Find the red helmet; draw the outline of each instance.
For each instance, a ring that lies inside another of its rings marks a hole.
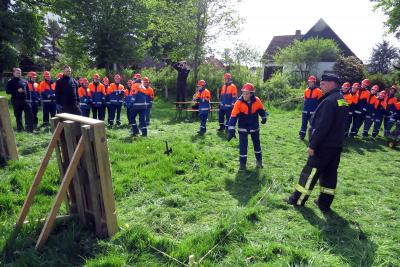
[[[317,80],[315,76],[311,76],[308,78],[308,82],[316,82]]]
[[[28,72],[28,75],[27,76],[32,78],[36,78],[37,76],[36,72],[32,71]]]
[[[361,83],[361,84],[366,86],[370,86],[370,84],[371,84],[369,79],[364,79]]]
[[[82,84],[84,84],[87,83],[85,84],[89,83],[88,79],[86,78],[81,78],[82,80]]]
[[[132,76],[136,79],[141,79],[141,74],[139,73],[137,73]]]
[[[380,92],[379,93],[379,97],[381,98],[385,98],[387,94],[385,90],[384,90]]]
[[[344,84],[343,82],[342,88],[349,89],[351,88],[351,86],[349,82],[345,82]]]
[[[50,72],[48,71],[44,71],[43,74],[44,78],[50,78],[51,76]]]
[[[225,73],[224,75],[224,79],[231,79],[232,77],[233,76],[229,73]]]
[[[352,88],[360,88],[360,87],[359,83],[353,83]]]
[[[244,92],[253,92],[253,93],[255,92],[255,88],[253,84],[249,83],[245,83],[242,88],[241,91]]]
[[[61,73],[57,73],[56,75],[57,79],[59,79],[63,77],[63,74]]]
[[[398,90],[396,85],[392,85],[390,88],[390,89],[394,89],[396,92]]]
[[[379,91],[379,86],[377,85],[373,85],[371,89],[372,90]]]
[[[98,73],[96,73],[93,75],[93,79],[100,79],[100,77]]]
[[[121,79],[121,76],[118,74],[117,73],[114,77],[114,80],[119,79]]]
[[[204,80],[200,80],[197,82],[197,86],[199,87],[202,86],[200,87],[206,86],[206,82]]]
[[[143,80],[143,82],[145,82],[149,83],[149,78],[148,77],[144,77]]]

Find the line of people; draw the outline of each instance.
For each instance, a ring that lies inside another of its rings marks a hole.
[[[387,90],[381,90],[377,84],[371,87],[371,83],[369,79],[364,79],[361,84],[356,82],[352,85],[348,82],[343,83],[341,89],[341,93],[346,101],[349,105],[349,114],[346,123],[345,137],[353,137],[357,136],[362,127],[362,137],[368,137],[372,126],[372,138],[378,135],[383,123],[384,126],[384,136],[388,137],[395,123],[398,130],[400,127],[400,101],[396,98],[397,88],[394,84]],[[317,80],[315,76],[310,76],[307,81],[309,86],[304,92],[304,104],[302,114],[302,121],[301,128],[299,132],[299,138],[304,140],[307,130],[307,126],[311,119],[319,103],[322,96],[322,92],[317,86]]]

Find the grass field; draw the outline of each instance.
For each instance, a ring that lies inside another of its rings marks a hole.
[[[217,124],[216,119],[208,123],[208,133],[203,137],[196,136],[200,122],[175,121],[171,104],[159,102],[154,107],[153,118],[148,137],[131,138],[127,128],[107,130],[109,151],[120,232],[110,240],[100,240],[74,222],[56,227],[45,247],[38,253],[33,248],[41,228],[40,223],[32,223],[25,226],[14,244],[4,249],[17,216],[51,135],[48,131],[43,130],[38,134],[16,133],[20,156],[19,161],[9,163],[0,170],[0,266],[171,266],[187,264],[189,255],[194,254],[197,262],[204,266],[400,266],[400,230],[399,151],[388,148],[385,139],[369,140],[355,139],[348,142],[341,160],[337,193],[331,214],[323,215],[311,201],[303,208],[294,208],[281,201],[291,192],[306,159],[306,143],[297,139],[301,113],[271,109],[267,125],[262,126],[261,135],[264,169],[256,170],[253,149],[249,147],[248,172],[238,172],[238,140],[227,141],[216,132]],[[54,158],[50,163],[28,218],[31,222],[46,217],[58,188],[58,168]],[[166,139],[174,151],[170,157],[164,154]],[[319,191],[316,187],[310,200],[316,197]],[[156,250],[162,251],[174,258],[169,258]]]

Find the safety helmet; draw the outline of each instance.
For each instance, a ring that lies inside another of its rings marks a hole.
[[[32,71],[28,72],[28,75],[27,76],[32,78],[36,78],[37,76],[36,72]]]
[[[364,79],[361,83],[361,84],[366,86],[370,86],[370,84],[371,84],[369,79]]]
[[[349,82],[345,82],[344,84],[343,82],[342,88],[349,89],[351,88],[351,86]]]
[[[97,73],[96,73],[93,75],[93,79],[100,79],[100,75]]]
[[[61,73],[57,73],[56,76],[57,79],[59,79],[63,77],[63,74]]]
[[[206,82],[204,80],[200,80],[197,82],[197,85],[198,87],[202,87],[206,86]]]
[[[82,80],[82,84],[86,84],[84,83],[88,84],[89,82],[87,78],[81,78]]]
[[[316,82],[317,80],[315,76],[311,76],[308,78],[308,82]]]
[[[353,83],[352,88],[360,88],[360,84],[356,82],[357,83]]]
[[[255,92],[255,88],[253,84],[249,83],[245,83],[242,88],[241,91],[244,92],[253,92],[253,93]]]
[[[224,75],[224,79],[231,79],[232,77],[233,76],[229,73],[225,73]]]
[[[141,74],[139,73],[137,73],[132,76],[136,79],[141,79]]]
[[[43,74],[44,78],[51,78],[51,75],[49,71],[44,71]]]

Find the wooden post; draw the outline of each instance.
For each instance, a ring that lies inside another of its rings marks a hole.
[[[18,154],[17,149],[14,132],[11,125],[11,121],[10,116],[7,100],[4,96],[0,96],[0,135],[2,147],[0,151],[3,151],[4,155],[0,155],[0,157],[4,157],[5,160],[18,160]]]
[[[50,142],[45,155],[42,161],[38,170],[31,186],[20,213],[16,225],[17,231],[22,225],[25,219],[31,205],[38,186],[40,183],[49,161],[53,151],[55,147],[63,129],[63,124],[59,123],[56,128],[52,138]]]
[[[195,266],[196,265],[195,258],[195,254],[194,256],[193,254],[189,256],[189,264],[187,265],[191,266]]]
[[[53,206],[49,215],[43,228],[36,244],[35,249],[40,249],[43,245],[46,242],[55,220],[58,211],[66,193],[69,185],[75,173],[81,157],[84,151],[84,139],[81,137],[74,153],[71,160],[68,168],[62,181],[59,192],[58,192],[54,202]]]

